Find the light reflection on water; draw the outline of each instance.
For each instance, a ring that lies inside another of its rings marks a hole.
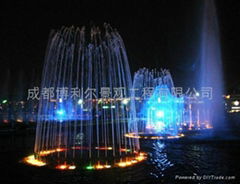
[[[4,183],[23,182],[44,184],[59,183],[84,183],[89,184],[98,182],[99,183],[107,183],[142,184],[155,183],[160,184],[162,183],[167,184],[182,183],[174,179],[176,175],[212,175],[210,174],[229,176],[235,175],[238,178],[232,182],[239,181],[238,177],[240,174],[240,165],[239,161],[240,149],[239,150],[240,140],[219,140],[211,141],[207,139],[203,141],[201,140],[190,141],[184,140],[178,140],[170,142],[162,141],[152,141],[148,140],[143,142],[142,146],[142,150],[149,153],[147,161],[130,168],[109,170],[98,172],[75,171],[71,172],[58,172],[60,171],[32,167],[19,163],[19,160],[25,156],[31,153],[34,140],[34,136],[27,136],[16,136],[0,137],[0,168],[4,168],[1,174],[0,183]],[[227,183],[227,181],[223,181],[222,183]],[[5,181],[7,182],[1,182],[1,180]],[[207,181],[206,182],[211,183],[211,181]]]
[[[149,161],[151,165],[155,168],[150,172],[150,176],[151,175],[157,178],[162,176],[163,178],[164,174],[164,171],[168,168],[173,166],[175,164],[171,163],[168,159],[168,156],[166,152],[166,144],[164,142],[158,141],[154,143],[153,144],[153,152],[151,153],[149,153]]]

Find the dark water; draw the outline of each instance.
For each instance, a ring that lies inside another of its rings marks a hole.
[[[135,183],[141,184],[150,183],[162,183],[166,184],[181,183],[193,183],[210,184],[215,183],[219,184],[240,183],[240,163],[239,159],[240,153],[240,141],[236,138],[240,136],[228,136],[229,132],[222,132],[217,136],[213,137],[209,136],[205,137],[201,136],[173,141],[146,141],[142,142],[142,149],[150,154],[147,161],[131,168],[117,169],[97,171],[61,171],[44,168],[38,168],[25,165],[19,162],[24,156],[32,153],[34,140],[34,135],[24,132],[17,135],[13,134],[9,135],[0,135],[0,165],[1,171],[0,184],[11,183],[37,183],[41,184],[50,183],[57,183],[61,184],[65,183],[69,183],[73,184],[78,183],[97,183],[102,184],[109,183],[113,184],[118,183],[124,183],[128,184]],[[223,179],[206,179],[207,175],[222,176]],[[191,176],[196,178],[194,179],[178,180],[178,176]],[[199,180],[195,179],[198,177],[206,177]]]

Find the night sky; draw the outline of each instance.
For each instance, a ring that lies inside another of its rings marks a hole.
[[[51,29],[58,29],[62,26],[82,26],[101,25],[105,22],[109,23],[119,31],[125,43],[132,74],[141,67],[158,68],[169,68],[177,87],[191,85],[191,76],[195,73],[198,66],[202,15],[202,1],[198,0],[174,0],[142,1],[136,0],[126,1],[74,0],[69,0],[64,3],[57,1],[54,3],[42,3],[19,1],[13,2],[5,1],[1,1],[0,12],[1,20],[0,39],[1,46],[0,63],[1,71],[0,78],[2,86],[0,93],[2,98],[8,96],[20,96],[27,93],[26,89],[35,86],[39,86],[48,36]],[[225,77],[226,89],[232,91],[240,87],[240,79],[238,63],[240,62],[240,51],[239,47],[240,39],[240,28],[239,24],[240,16],[240,0],[217,0],[216,4],[220,29],[220,37]]]

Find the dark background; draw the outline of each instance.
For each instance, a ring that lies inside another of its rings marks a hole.
[[[191,85],[192,76],[195,75],[198,67],[203,1],[197,0],[174,0],[142,1],[136,0],[126,1],[74,0],[62,1],[43,3],[32,1],[32,3],[25,1],[1,1],[0,12],[1,19],[0,40],[1,45],[0,64],[1,69],[0,78],[0,82],[1,86],[0,93],[1,98],[20,98],[27,93],[27,89],[35,86],[39,86],[48,36],[51,29],[58,29],[62,26],[81,26],[101,25],[105,22],[109,23],[120,32],[126,47],[132,74],[141,67],[158,68],[168,68],[171,72],[176,85],[186,87]],[[239,35],[240,31],[239,25],[240,15],[240,0],[217,0],[216,5],[219,23],[221,46],[225,77],[225,86],[227,91],[233,92],[240,87],[240,79],[239,70],[240,52],[239,48],[240,39]]]

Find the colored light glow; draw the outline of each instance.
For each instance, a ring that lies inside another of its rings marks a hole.
[[[210,124],[206,124],[206,128],[209,129],[213,128]]]
[[[164,112],[160,110],[161,111],[157,111],[156,116],[160,118],[164,117]]]
[[[137,160],[132,160],[130,161],[134,164],[138,162]]]
[[[133,133],[128,133],[124,135],[127,137],[132,138],[141,138],[141,136]]]
[[[131,152],[131,150],[130,149],[122,148],[119,150],[122,152]]]
[[[141,156],[136,157],[136,160],[141,161],[145,159],[145,157],[140,155]]]
[[[154,126],[152,125],[146,125],[146,128],[149,129],[154,129]]]
[[[230,99],[231,96],[230,95],[226,95],[225,97],[226,99]]]
[[[60,97],[59,102],[62,103],[63,101],[62,97],[61,99]]]
[[[112,150],[112,147],[95,147],[95,149],[100,150]]]
[[[126,161],[126,165],[129,166],[133,164],[131,161]]]
[[[108,106],[102,106],[103,109],[108,109],[110,107]]]
[[[126,162],[119,162],[118,165],[120,167],[126,167],[127,166]]]
[[[100,164],[100,163],[99,161],[97,165],[90,165],[85,168],[88,170],[92,170],[97,169],[95,170],[107,169],[111,168],[111,165],[106,164],[104,165]]]
[[[74,165],[72,165],[67,168],[71,170],[77,169],[76,168],[76,166]]]
[[[67,150],[63,148],[56,148],[58,149],[49,150],[45,150],[41,151],[38,153],[40,157],[41,156],[46,156],[53,153],[57,152],[61,152]]]
[[[81,99],[79,99],[78,102],[79,105],[82,105],[83,104],[83,100]]]
[[[229,113],[231,113],[240,112],[240,110],[230,110]]]
[[[143,162],[142,161],[147,159],[146,155],[145,153],[141,153],[137,155],[136,156],[136,157],[129,158],[125,161],[122,161],[121,159],[121,161],[117,163],[117,166],[122,168],[130,166],[139,162]]]
[[[238,106],[236,107],[232,106],[231,109],[240,109],[240,107]]]
[[[122,104],[127,105],[129,101],[129,100],[125,98],[125,99],[122,100]]]
[[[76,169],[76,166],[74,165],[60,164],[62,165],[58,165],[57,164],[56,169],[65,170],[72,170]]]
[[[238,106],[239,106],[240,102],[236,100],[237,101],[233,101],[233,105]]]
[[[2,102],[3,104],[7,103],[7,100],[3,100]]]
[[[23,121],[23,120],[18,118],[16,121],[20,123],[24,122]]]
[[[68,116],[67,118],[66,113],[64,109],[60,109],[56,111],[56,117],[55,118],[61,122],[64,120],[68,119]]]
[[[93,170],[95,168],[91,165],[90,165],[85,168],[88,170]]]
[[[67,149],[61,148],[57,148],[56,151],[59,152],[66,150]]]
[[[131,133],[125,134],[126,137],[138,139],[154,139],[158,140],[167,139],[175,139],[179,138],[184,137],[184,134],[178,134],[178,135],[163,137],[165,136],[145,136],[141,135],[142,133],[141,131],[139,134]]]
[[[65,111],[61,109],[57,111],[57,114],[61,116],[63,116],[65,113]]]
[[[140,162],[146,159],[146,153],[139,153],[134,151],[135,156],[128,157],[124,158],[126,160],[124,161],[120,160],[120,162],[115,162],[115,164],[113,165],[111,165],[106,162],[105,164],[101,164],[99,160],[95,165],[89,165],[85,167],[84,168],[88,170],[92,170],[96,169],[97,170],[108,169],[114,167],[127,167]],[[27,163],[36,166],[43,166],[47,165],[47,163],[35,158],[35,156],[33,155],[31,155],[27,157],[23,160]],[[75,165],[71,165],[64,163],[65,164],[60,164],[55,167],[56,169],[63,170],[72,170],[76,169],[76,167]],[[39,156],[46,156],[55,152],[60,151],[67,150],[64,148],[59,148],[51,150],[46,150],[39,152]],[[129,149],[121,148],[120,150],[126,151],[130,151]],[[110,147],[106,147],[107,149],[112,148]]]
[[[111,168],[111,165],[104,165],[104,168]]]
[[[63,170],[67,169],[67,165],[63,164],[61,165],[59,165],[55,168],[58,169]]]
[[[25,162],[31,165],[41,167],[41,166],[45,166],[46,164],[46,163],[40,160],[36,159],[34,155],[31,155],[27,157],[24,159]]]
[[[99,164],[94,167],[96,169],[104,169],[104,166]]]
[[[56,152],[55,150],[48,150],[44,151],[40,151],[39,154],[41,156],[45,156],[50,154]]]
[[[177,123],[182,121],[182,117],[184,109],[184,102],[183,97],[179,98],[171,94],[170,90],[167,85],[160,85],[156,87],[155,87],[154,91],[152,95],[149,99],[144,105],[141,111],[143,111],[140,113],[144,116],[142,118],[146,119],[146,126],[145,124],[146,129],[152,133],[169,134],[173,135],[177,135],[178,134],[179,126]]]

